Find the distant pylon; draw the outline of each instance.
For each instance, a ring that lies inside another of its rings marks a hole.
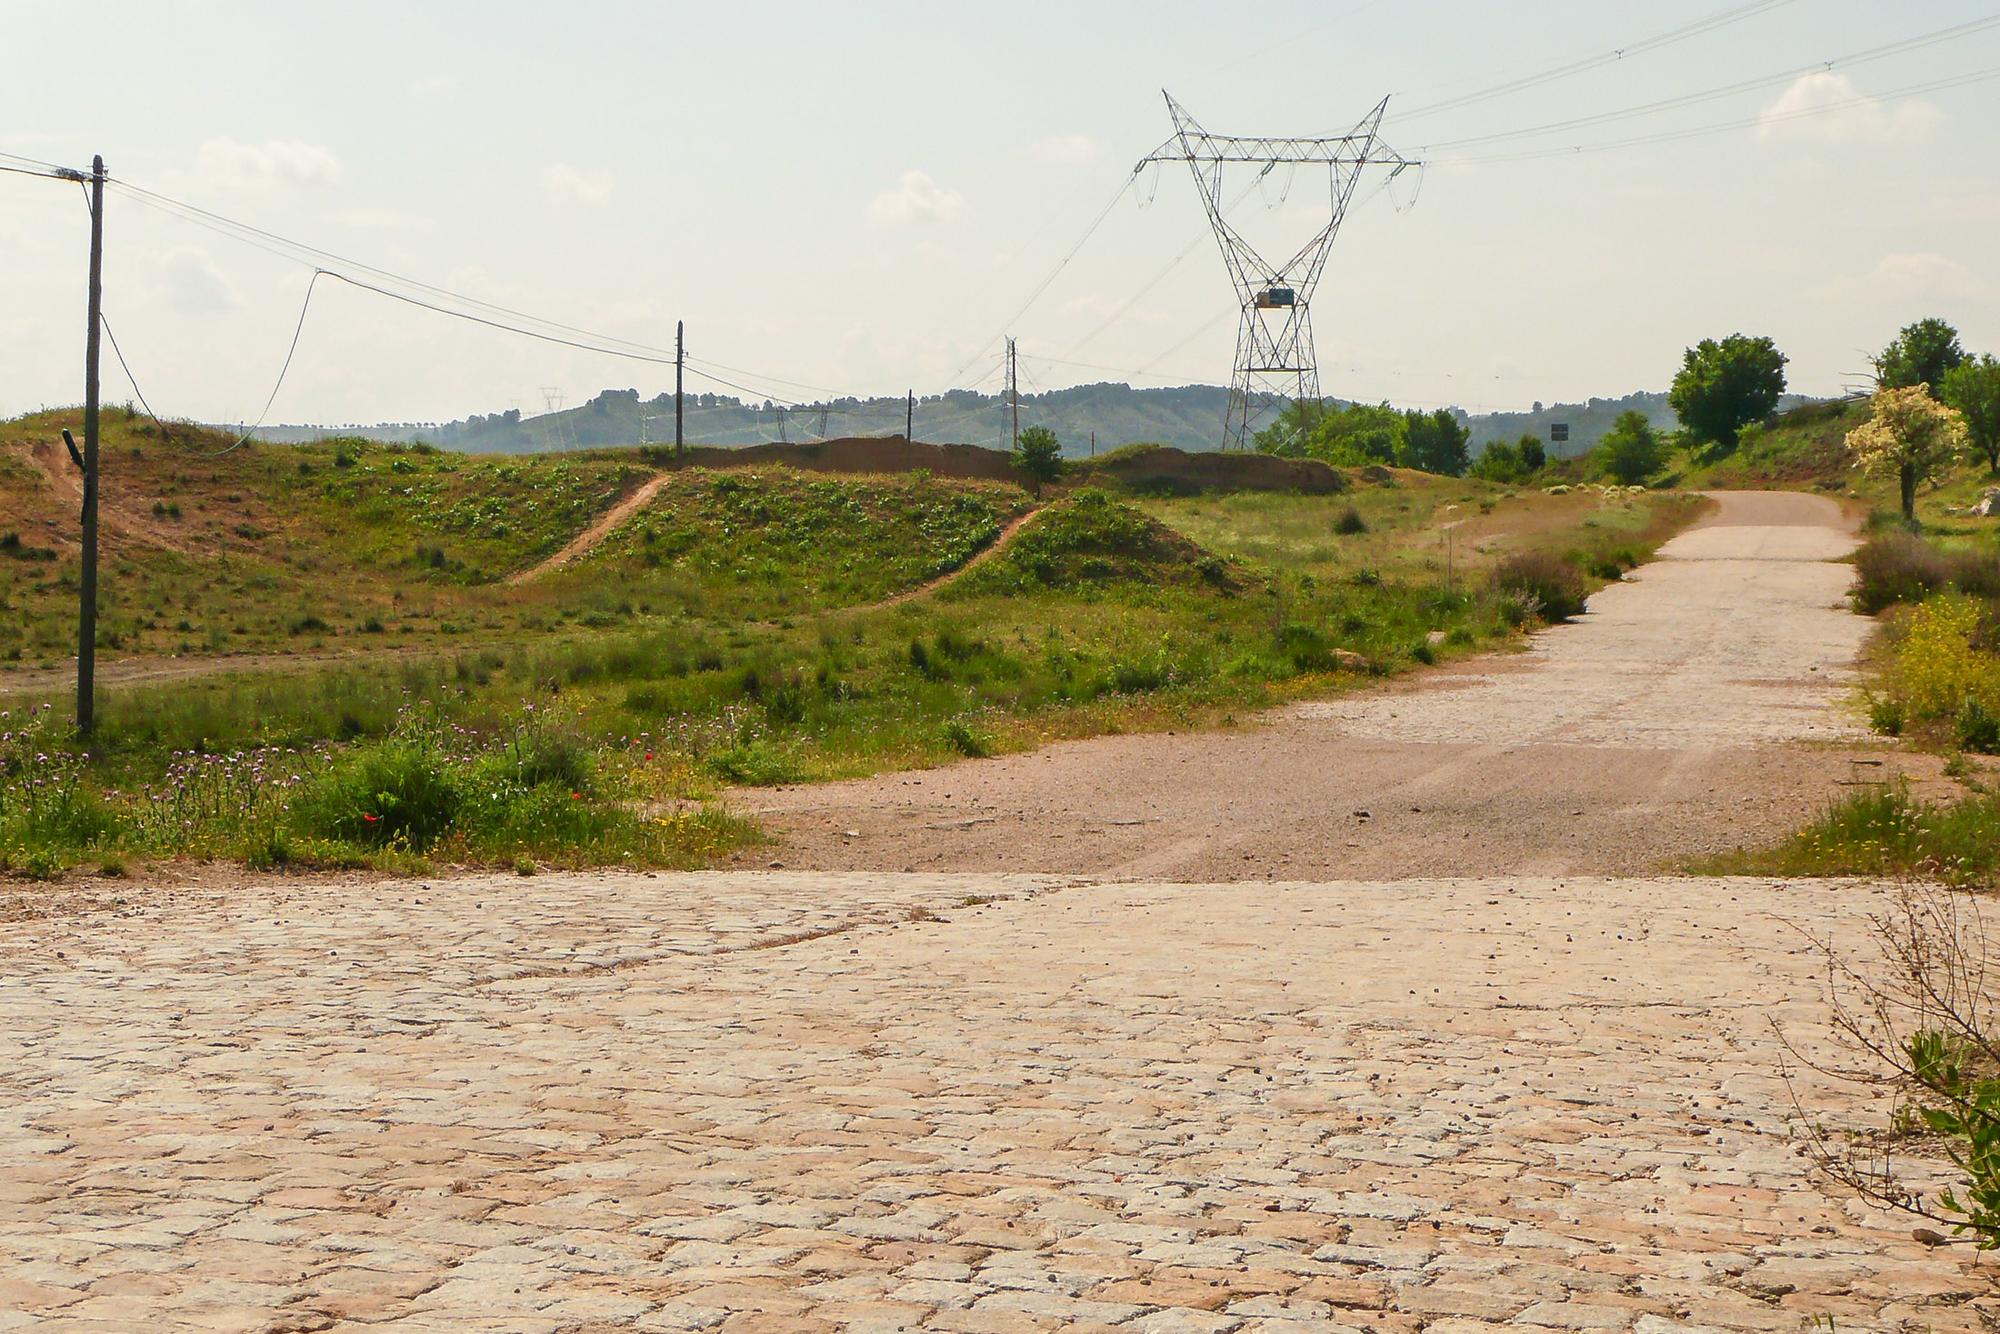
[[[1377,132],[1389,99],[1384,98],[1346,136],[1319,138],[1237,137],[1208,134],[1170,95],[1164,94],[1176,135],[1134,169],[1165,161],[1185,161],[1195,179],[1242,308],[1224,429],[1223,448],[1249,448],[1261,419],[1288,401],[1318,401],[1320,390],[1308,306],[1363,170],[1372,165],[1388,165],[1392,176],[1420,163],[1402,157],[1381,140]],[[1286,262],[1272,266],[1227,222],[1222,179],[1227,163],[1260,165],[1260,177],[1280,165],[1325,165],[1329,171],[1330,221]]]

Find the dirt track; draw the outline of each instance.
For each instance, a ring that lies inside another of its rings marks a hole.
[[[1392,689],[1292,707],[1236,732],[1096,738],[1004,758],[842,784],[738,793],[731,804],[770,823],[784,843],[754,859],[824,869],[1010,870],[1185,879],[1278,879],[1469,874],[1640,873],[1791,830],[1857,777],[1868,739],[1844,717],[1867,622],[1841,606],[1851,571],[1837,560],[1854,546],[1852,526],[1832,500],[1794,493],[1724,493],[1713,516],[1664,547],[1658,560],[1594,597],[1584,618],[1541,634],[1521,656],[1484,658]]]

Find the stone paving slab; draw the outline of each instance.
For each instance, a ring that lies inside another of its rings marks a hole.
[[[2000,1312],[1990,1268],[1963,1249],[1925,1250],[1901,1223],[1814,1187],[1791,1140],[1774,1023],[1810,1044],[1825,1020],[1815,962],[1797,927],[1860,936],[1884,892],[1867,886],[1684,879],[1196,885],[1061,882],[1046,877],[704,874],[471,879],[430,885],[311,886],[184,898],[134,892],[122,910],[18,923],[0,949],[0,1329],[1121,1330],[1797,1330],[1821,1316],[1847,1329],[1985,1330]],[[1816,1116],[1877,1122],[1883,1110],[1810,1076],[1796,1090]]]

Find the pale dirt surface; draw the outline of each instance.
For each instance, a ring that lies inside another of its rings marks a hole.
[[[1586,616],[1535,636],[1528,651],[1423,674],[1400,687],[1299,704],[1236,731],[1095,738],[1002,758],[845,783],[732,794],[731,805],[771,825],[781,845],[744,856],[743,863],[852,869],[1032,870],[1107,876],[1304,879],[1510,873],[1643,873],[1774,837],[1803,823],[1856,779],[1880,776],[1856,758],[1881,758],[1852,714],[1853,663],[1871,623],[1844,608],[1853,528],[1832,500],[1795,493],[1720,493],[1712,516],[1664,546],[1658,559],[1592,597]]]
[[[1884,890],[1814,882],[1514,879],[1305,884],[1067,884],[1044,877],[703,873],[267,888],[192,898],[132,892],[120,916],[49,917],[10,929],[0,955],[0,1329],[999,1330],[1469,1331],[1488,1328],[1797,1330],[1816,1314],[1857,1330],[1980,1331],[2000,1310],[1990,1268],[1965,1248],[1926,1250],[1907,1224],[1816,1189],[1795,1146],[1774,1021],[1812,1052],[1825,1032],[1817,961],[1800,930],[1852,935]],[[1795,1092],[1814,1117],[1879,1127],[1883,1106],[1804,1071]]]
[[[2000,1321],[1993,1266],[1966,1247],[1926,1249],[1895,1219],[1815,1183],[1795,1138],[1795,1114],[1868,1131],[1886,1124],[1882,1096],[1786,1063],[1787,1043],[1828,1056],[1820,935],[1858,951],[1892,891],[1870,884],[1537,874],[1536,861],[1593,865],[1673,846],[1704,819],[1757,828],[1769,803],[1818,801],[1847,760],[1836,701],[1860,630],[1835,603],[1845,571],[1813,557],[1840,537],[1812,511],[1754,501],[1700,532],[1529,653],[1374,697],[1296,708],[1253,732],[1119,740],[920,776],[958,793],[923,846],[1133,877],[884,871],[490,876],[431,882],[274,881],[12,892],[0,948],[0,1330],[184,1330],[1275,1331],[1728,1330],[1986,1331]],[[911,815],[849,800],[876,842],[916,846]],[[1067,813],[1041,840],[974,822],[1025,808]],[[1386,866],[1376,874],[1265,878],[1278,858]],[[1311,807],[1372,782],[1368,819]],[[1412,877],[1410,866],[1504,866],[1507,875]],[[1053,805],[1065,767],[1094,781]],[[1218,865],[1200,878],[1142,869]]]
[[[672,476],[667,472],[646,481],[621,499],[562,548],[534,566],[510,575],[505,582],[510,585],[520,585],[552,570],[563,567],[593,550],[614,531],[647,505]]]

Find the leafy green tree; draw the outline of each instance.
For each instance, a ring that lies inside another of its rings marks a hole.
[[[1041,426],[1030,426],[1020,432],[1012,456],[1013,466],[1030,481],[1035,499],[1040,501],[1043,484],[1057,480],[1061,474],[1063,462],[1060,442],[1052,430]]]
[[[1522,467],[1517,445],[1503,440],[1488,443],[1469,468],[1470,475],[1485,480],[1501,483],[1512,483],[1519,480]]]
[[[1412,410],[1405,413],[1399,460],[1406,466],[1445,476],[1461,476],[1466,472],[1470,461],[1468,445],[1470,432],[1449,409],[1440,408],[1428,414]]]
[[[1388,406],[1323,402],[1295,402],[1255,438],[1259,451],[1291,457],[1312,457],[1337,466],[1356,466],[1395,462],[1403,449],[1405,422],[1403,414]]]
[[[1495,441],[1488,444],[1469,470],[1471,475],[1487,480],[1507,484],[1518,484],[1528,481],[1546,465],[1545,451],[1539,436],[1524,433],[1517,442]]]
[[[2000,362],[1989,354],[1966,360],[1943,376],[1940,395],[1943,401],[1958,412],[1964,420],[1974,449],[1987,460],[1989,473],[2000,473]]]
[[[1923,384],[1883,389],[1874,394],[1872,419],[1847,434],[1846,444],[1858,468],[1876,475],[1894,475],[1897,479],[1904,521],[1914,523],[1914,500],[1919,483],[1941,476],[1960,458],[1967,444],[1966,424],[1956,411],[1937,402]]]
[[[1878,381],[1882,388],[1905,388],[1917,385],[1929,385],[1934,395],[1940,394],[1945,376],[1967,360],[1956,328],[1942,319],[1931,317],[1907,325],[1875,360]]]
[[[1705,339],[1685,353],[1683,366],[1672,382],[1668,400],[1685,428],[1697,439],[1733,448],[1742,426],[1771,414],[1784,390],[1786,360],[1769,338],[1734,334],[1722,340]]]
[[[1257,433],[1253,441],[1259,452],[1286,457],[1307,457],[1306,446],[1327,410],[1327,404],[1318,400],[1297,400],[1288,404],[1272,423]]]
[[[1598,461],[1603,472],[1622,484],[1639,485],[1655,474],[1666,461],[1667,453],[1665,446],[1645,415],[1635,410],[1622,413],[1597,448]]]

